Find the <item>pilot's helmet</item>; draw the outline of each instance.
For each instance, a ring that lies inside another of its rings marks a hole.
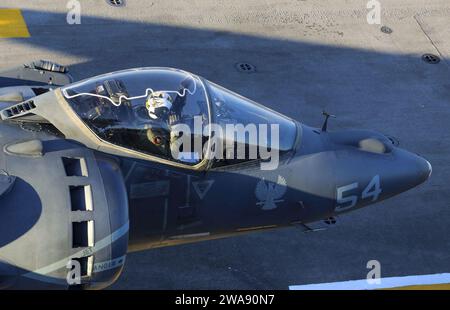
[[[151,119],[167,119],[170,110],[172,106],[173,99],[168,93],[161,91],[157,91],[149,95],[146,102],[146,108]]]

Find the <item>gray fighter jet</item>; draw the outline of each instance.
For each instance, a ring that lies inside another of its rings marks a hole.
[[[335,216],[375,203],[413,188],[428,179],[432,170],[429,162],[422,157],[399,148],[393,139],[377,132],[365,130],[327,131],[328,113],[322,128],[309,127],[191,73],[171,68],[139,68],[110,73],[73,83],[65,67],[45,60],[0,72],[0,288],[13,289],[29,288],[98,289],[112,284],[120,275],[127,252],[236,235],[261,230],[296,225],[303,231],[311,231],[315,222],[335,223]]]

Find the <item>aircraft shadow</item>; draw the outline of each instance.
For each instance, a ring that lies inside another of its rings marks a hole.
[[[450,90],[444,81],[448,78],[448,64],[446,58],[436,65],[428,65],[420,59],[420,55],[400,54],[309,42],[305,41],[300,32],[298,41],[206,29],[164,25],[147,22],[138,22],[100,17],[82,16],[81,25],[67,25],[65,14],[30,10],[22,10],[25,19],[32,21],[46,20],[55,30],[49,30],[47,26],[30,27],[31,37],[9,39],[22,45],[35,47],[64,55],[69,54],[82,61],[70,65],[72,74],[76,80],[116,70],[146,66],[165,66],[181,68],[198,74],[294,118],[305,120],[318,126],[322,121],[321,110],[326,109],[338,114],[339,120],[332,123],[336,127],[368,127],[382,130],[386,129],[385,117],[388,113],[391,119],[403,119],[406,112],[418,114],[418,108],[431,99],[449,98]],[[433,118],[424,115],[421,119],[425,126],[448,121],[448,115],[433,114]],[[234,69],[237,62],[249,62],[257,67],[253,74],[243,74]],[[405,120],[403,125],[406,131],[412,126]]]

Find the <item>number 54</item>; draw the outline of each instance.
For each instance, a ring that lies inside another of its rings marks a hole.
[[[359,186],[358,182],[356,182],[337,188],[337,196],[336,200],[338,205],[336,209],[339,211],[343,211],[352,208],[357,204],[358,200],[358,196],[352,195],[345,196],[345,193],[354,189],[358,188]],[[378,198],[382,190],[380,186],[380,179],[379,175],[375,175],[372,179],[367,186],[363,191],[361,195],[361,199],[366,199],[372,197],[372,202],[375,202]]]

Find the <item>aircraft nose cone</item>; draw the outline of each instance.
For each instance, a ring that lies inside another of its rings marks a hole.
[[[419,165],[418,172],[418,177],[421,183],[425,182],[431,175],[432,171],[432,167],[429,161],[428,161],[424,158],[420,156],[418,156],[418,167]]]
[[[416,154],[400,149],[395,150],[396,158],[394,165],[386,168],[385,173],[385,184],[386,193],[397,194],[408,190],[425,182],[430,176],[432,172],[432,166],[426,159]]]
[[[406,167],[409,171],[410,179],[413,184],[410,185],[416,186],[428,180],[431,175],[432,171],[432,167],[429,161],[419,155],[410,153],[409,159],[404,162],[407,163]]]

